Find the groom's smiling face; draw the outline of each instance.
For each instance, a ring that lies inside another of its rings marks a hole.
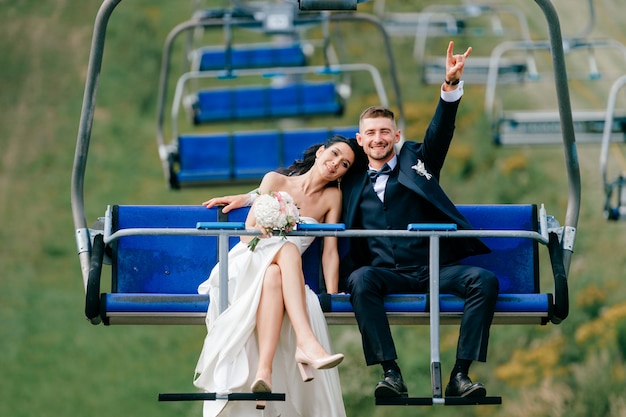
[[[394,145],[400,141],[400,131],[396,129],[395,122],[391,119],[384,117],[377,117],[375,118],[365,118],[360,121],[359,132],[356,136],[358,142],[362,147],[367,157],[372,168],[379,169],[382,165],[393,157],[394,153]]]

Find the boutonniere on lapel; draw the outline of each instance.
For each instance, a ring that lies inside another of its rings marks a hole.
[[[413,165],[411,168],[417,172],[420,176],[424,176],[427,180],[431,180],[432,174],[428,173],[425,167],[425,165],[422,161],[418,159],[416,165]]]

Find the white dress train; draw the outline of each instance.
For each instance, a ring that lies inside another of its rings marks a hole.
[[[241,241],[229,251],[229,307],[219,315],[219,272],[218,265],[213,269],[208,279],[199,286],[198,293],[210,295],[210,302],[206,320],[207,334],[195,371],[194,385],[206,392],[214,392],[222,394],[236,392],[250,392],[250,387],[256,374],[258,362],[258,349],[255,329],[257,313],[265,271],[286,240],[280,237],[262,238],[253,252]],[[315,370],[314,381],[303,383],[294,359],[296,344],[295,334],[287,315],[285,315],[273,364],[272,383],[273,392],[286,394],[286,401],[268,401],[263,414],[256,410],[254,401],[234,401],[220,400],[204,402],[203,417],[239,417],[243,416],[284,417],[346,417],[337,367],[327,370]],[[307,309],[312,328],[320,343],[331,353],[328,328],[316,294],[307,286],[305,291]],[[301,255],[315,238],[291,236],[287,239],[298,246]],[[300,218],[306,222],[316,222],[309,218]]]

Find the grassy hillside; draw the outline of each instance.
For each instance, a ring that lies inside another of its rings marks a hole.
[[[76,4],[65,0],[0,2],[0,234],[0,372],[0,415],[14,417],[47,416],[200,416],[200,403],[158,403],[157,393],[190,391],[193,370],[205,331],[203,327],[91,326],[84,318],[84,292],[76,250],[70,204],[70,178],[94,18],[100,2],[91,0]],[[599,145],[582,145],[578,148],[583,184],[583,201],[571,273],[571,317],[560,326],[494,326],[489,363],[473,365],[472,374],[486,383],[491,395],[504,395],[502,407],[462,408],[463,414],[481,416],[620,416],[626,413],[625,394],[626,316],[623,278],[626,274],[626,224],[607,223],[602,217],[603,192],[599,169]],[[85,188],[88,223],[103,215],[107,204],[196,204],[209,197],[247,190],[250,185],[224,186],[175,192],[166,188],[155,143],[156,90],[163,42],[171,27],[189,17],[193,1],[122,0],[111,20],[99,90]],[[457,133],[444,173],[444,184],[457,203],[542,203],[563,222],[567,201],[562,151],[558,146],[495,148],[490,140],[483,108],[484,87],[468,85],[457,124]],[[349,326],[332,327],[334,347],[348,356],[340,371],[349,416],[449,415],[460,410],[438,409],[374,408],[372,394],[380,370],[364,366],[357,329]],[[413,39],[394,39],[394,49],[401,71],[408,138],[420,138],[436,101],[438,88],[420,84],[412,54]],[[428,328],[396,327],[401,363],[413,395],[428,395]],[[572,80],[571,87],[576,106],[601,107],[612,78],[626,71],[622,57],[601,59],[607,77],[590,87],[585,80]],[[597,22],[592,35],[615,38],[625,43],[626,21],[622,18],[624,0],[597,0]],[[584,25],[586,0],[557,0],[564,34],[576,34]],[[537,107],[551,99],[552,91],[542,86],[523,100],[511,90],[501,92],[507,104]],[[542,14],[534,3],[509,0],[501,3],[520,4],[529,17],[532,34],[539,40],[547,34]],[[350,46],[352,53],[371,57],[376,41],[368,30],[354,31],[359,41]],[[442,338],[444,374],[452,363],[457,329],[445,328]],[[455,39],[459,51],[472,44],[478,54],[487,47],[481,39]],[[387,7],[406,8],[427,2],[387,1]],[[358,115],[361,102],[349,108],[348,117]],[[549,271],[544,264],[545,290],[550,292]],[[371,3],[362,6],[362,11],[372,11]]]

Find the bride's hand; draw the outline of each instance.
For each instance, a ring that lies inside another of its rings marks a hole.
[[[261,233],[261,235],[246,236],[242,236],[242,238],[246,238],[245,241],[249,241],[253,239],[255,236],[261,238],[265,238],[272,237],[273,235],[273,230],[271,229],[267,229],[264,227],[257,224],[252,228],[247,228],[247,230],[259,230]]]
[[[202,205],[208,208],[211,208],[217,205],[223,206],[222,211],[223,213],[227,213],[232,210],[243,207],[251,205],[254,200],[254,194],[239,194],[241,195],[224,196],[220,197],[216,197],[202,203]]]
[[[257,228],[262,232],[262,236],[258,236],[261,238],[265,238],[272,237],[273,235],[273,231],[272,229],[268,229],[262,226],[258,226],[257,224]]]
[[[255,237],[262,239],[265,238],[270,237],[272,236],[272,232],[271,230],[267,230],[263,226],[259,226],[258,224],[253,227],[246,227],[246,230],[251,231],[256,230],[258,230],[263,234],[259,235],[248,235],[240,236],[240,241],[247,244],[251,242]]]

